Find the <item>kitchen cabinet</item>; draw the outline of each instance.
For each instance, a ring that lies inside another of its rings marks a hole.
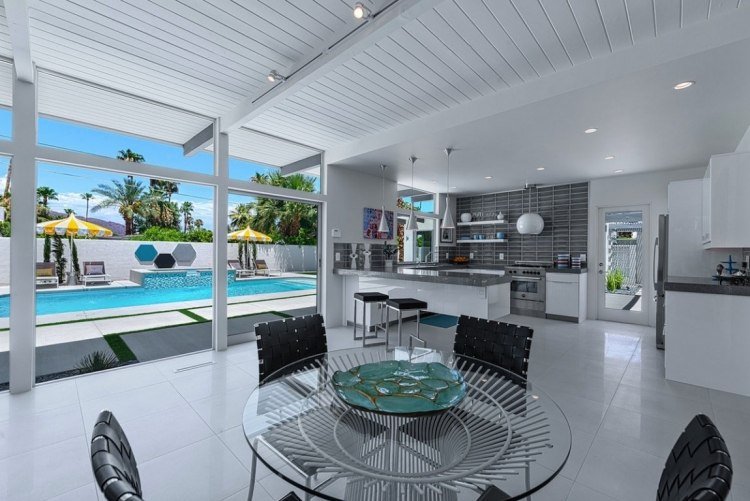
[[[546,277],[546,292],[545,313],[547,318],[571,321],[581,323],[586,317],[586,303],[587,273],[563,273],[547,272]]]
[[[722,155],[716,155],[712,157],[703,182],[702,205],[702,238],[704,248],[735,248],[750,247],[750,218],[746,217],[750,210],[750,198],[746,195],[750,185],[750,153],[733,153]]]

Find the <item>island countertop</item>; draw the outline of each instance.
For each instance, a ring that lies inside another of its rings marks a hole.
[[[375,277],[402,280],[479,287],[485,287],[508,283],[512,280],[510,276],[506,276],[503,270],[441,267],[429,268],[418,268],[400,266],[389,269],[382,267],[374,267],[368,270],[362,269],[340,268],[334,268],[334,274],[345,276]]]
[[[665,291],[698,293],[709,294],[717,294],[743,296],[750,296],[750,286],[742,285],[731,285],[725,282],[720,284],[718,281],[707,277],[676,277],[670,276],[665,283]]]

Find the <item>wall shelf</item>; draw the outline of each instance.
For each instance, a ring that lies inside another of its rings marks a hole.
[[[458,239],[457,242],[458,244],[465,243],[475,244],[480,243],[478,244],[485,243],[504,243],[508,241],[507,239],[484,239],[480,240],[470,239]]]
[[[505,220],[488,220],[486,221],[480,221],[462,222],[458,222],[456,226],[475,226],[490,225],[501,224],[505,224],[508,222]]]

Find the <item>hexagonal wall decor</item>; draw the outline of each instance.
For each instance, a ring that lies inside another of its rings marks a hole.
[[[177,264],[181,266],[188,266],[192,265],[195,260],[197,255],[196,252],[191,244],[181,243],[176,246],[172,252],[172,255],[175,259]]]
[[[152,264],[157,256],[158,252],[154,246],[150,244],[143,244],[138,246],[135,252],[135,256],[140,264]]]
[[[171,253],[159,253],[154,260],[155,267],[160,269],[173,268],[176,262],[175,259]]]

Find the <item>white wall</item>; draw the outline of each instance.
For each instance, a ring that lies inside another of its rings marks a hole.
[[[749,126],[743,137],[740,141],[735,151],[740,152],[750,151],[750,128]]]
[[[672,181],[702,178],[705,172],[705,167],[692,168],[626,176],[619,176],[592,180],[590,184],[588,244],[588,264],[591,269],[588,275],[588,318],[597,318],[597,307],[598,291],[597,282],[600,278],[598,270],[600,239],[598,221],[599,208],[638,205],[650,205],[648,250],[644,273],[646,277],[652,276],[651,263],[651,251],[654,239],[658,234],[658,215],[667,213],[667,185]],[[649,325],[655,325],[655,304],[652,300],[653,296],[653,285],[649,279],[645,281],[643,295],[643,301],[649,305]]]
[[[362,223],[364,207],[379,208],[382,204],[380,167],[373,165],[372,175],[329,164],[327,175],[328,192],[326,233],[330,236],[326,240],[326,253],[328,265],[324,271],[327,276],[327,284],[325,288],[324,315],[328,326],[339,326],[345,323],[343,301],[352,299],[343,297],[344,283],[341,276],[333,275],[333,243],[364,243]],[[385,180],[386,210],[396,210],[397,191],[396,182]],[[339,229],[342,237],[334,239],[330,237],[332,229]]]
[[[76,242],[80,263],[87,261],[104,261],[107,272],[115,279],[129,279],[131,268],[152,268],[152,266],[139,264],[135,258],[135,249],[142,244],[153,244],[159,252],[171,252],[177,244],[176,242],[154,242],[100,239],[85,240],[80,238]],[[258,249],[258,258],[266,260],[271,267],[279,267],[285,271],[315,271],[317,251],[315,246],[310,246],[259,244]],[[191,243],[197,254],[196,260],[190,267],[212,267],[212,243]],[[9,281],[9,260],[0,258],[0,285],[7,285]],[[0,240],[0,256],[9,256],[10,239],[3,236]],[[228,247],[228,259],[237,259],[237,243],[230,243]],[[38,238],[37,243],[37,262],[42,260],[44,239]],[[68,248],[66,239],[66,254]]]

